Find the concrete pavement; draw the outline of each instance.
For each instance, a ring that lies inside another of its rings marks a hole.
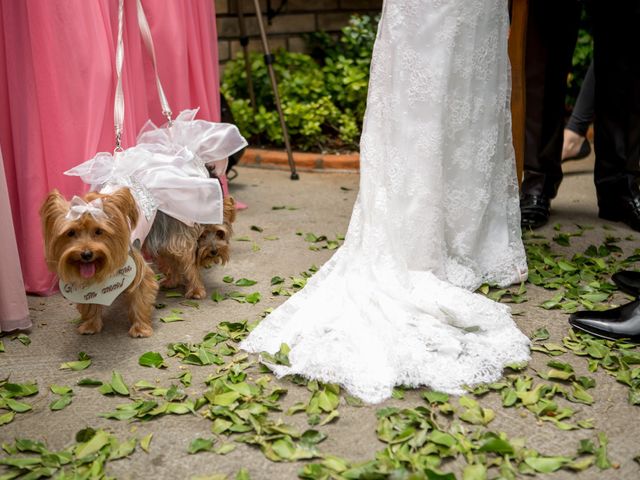
[[[88,377],[108,381],[113,370],[120,372],[129,385],[143,379],[168,387],[184,369],[176,358],[167,358],[168,369],[160,370],[138,366],[138,357],[149,350],[165,355],[168,342],[198,342],[221,321],[257,320],[265,309],[280,304],[285,298],[271,295],[270,279],[276,275],[287,278],[325,262],[331,255],[331,250],[312,251],[300,232],[333,237],[345,233],[358,187],[358,175],[345,173],[301,173],[300,181],[290,181],[286,172],[240,167],[238,178],[231,183],[231,193],[250,207],[239,213],[235,228],[235,239],[230,265],[206,272],[207,292],[238,290],[222,281],[223,275],[257,280],[257,284],[246,291],[259,291],[263,299],[255,305],[228,300],[217,303],[205,298],[198,309],[180,304],[182,298],[168,298],[162,292],[157,300],[168,307],[156,312],[156,320],[171,308],[180,308],[186,321],[171,323],[154,322],[155,334],[147,339],[128,338],[126,315],[121,306],[114,306],[107,315],[103,333],[84,337],[75,332],[76,309],[58,294],[48,298],[31,297],[29,301],[34,326],[29,347],[8,336],[2,338],[7,352],[0,354],[0,379],[9,375],[12,382],[37,382],[41,393],[25,400],[33,405],[33,411],[16,415],[15,421],[0,427],[0,441],[12,441],[15,437],[45,440],[51,448],[61,448],[73,442],[75,433],[86,426],[106,428],[122,439],[154,433],[149,453],[138,450],[128,458],[108,464],[107,473],[121,479],[190,478],[197,475],[225,474],[232,478],[239,469],[245,466],[253,479],[293,479],[304,462],[276,463],[267,460],[258,449],[242,444],[225,456],[207,452],[189,456],[186,448],[195,437],[210,437],[211,422],[196,415],[166,416],[146,422],[131,423],[104,419],[97,416],[128,400],[100,395],[96,389],[79,387],[76,381]],[[597,431],[605,431],[609,439],[609,455],[620,468],[602,471],[594,467],[579,474],[561,471],[549,477],[561,479],[640,479],[640,467],[632,458],[640,453],[640,409],[627,403],[627,388],[600,371],[589,375],[597,379],[597,387],[591,392],[596,402],[591,406],[581,406],[580,417],[594,418]],[[353,460],[371,460],[384,445],[376,439],[376,410],[384,406],[414,407],[423,403],[417,391],[407,393],[404,400],[392,399],[382,405],[354,408],[341,403],[339,421],[318,428],[329,436],[320,446],[321,451]],[[599,227],[606,223],[597,219],[591,160],[569,163],[559,197],[553,203],[553,221],[540,232],[551,238],[554,223],[596,225],[569,247],[581,252],[588,244],[599,244],[608,232]],[[519,410],[502,408],[498,394],[483,397],[482,404],[498,412],[490,429],[505,432],[511,437],[526,437],[528,445],[547,455],[572,455],[579,439],[596,437],[592,430],[562,431]],[[513,306],[516,322],[528,336],[544,325],[557,343],[567,332],[566,314],[556,310],[543,310],[537,306],[554,294],[529,285],[528,302]],[[69,407],[52,413],[48,405],[56,396],[47,389],[52,384],[72,386],[75,395]],[[289,390],[283,402],[285,409],[297,402],[309,400],[308,390],[287,380],[273,381]],[[185,390],[196,398],[206,388],[202,382],[216,367],[190,367],[194,383]],[[77,372],[58,369],[59,363],[75,360],[81,350],[93,358],[89,369]],[[534,352],[530,368],[543,370],[550,357]],[[306,429],[305,416],[279,414],[286,422]],[[572,363],[580,374],[586,374],[586,361],[566,355],[560,359]],[[640,245],[635,241],[620,243],[629,254]],[[623,238],[632,232],[620,224],[611,224]],[[455,463],[449,467],[460,475],[462,465]]]

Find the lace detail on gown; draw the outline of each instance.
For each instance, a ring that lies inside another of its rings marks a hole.
[[[425,386],[451,393],[462,393],[462,386],[494,381],[500,377],[505,364],[529,359],[529,340],[516,328],[507,307],[470,292],[486,281],[506,285],[526,279],[526,260],[522,243],[509,107],[510,81],[507,47],[508,16],[506,0],[386,0],[373,54],[368,102],[361,142],[361,185],[344,245],[300,291],[263,320],[242,344],[244,350],[276,352],[282,342],[290,345],[290,367],[274,366],[276,375],[298,374],[328,382],[340,383],[351,393],[371,403],[390,397],[394,385]]]

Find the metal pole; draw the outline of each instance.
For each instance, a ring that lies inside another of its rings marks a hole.
[[[238,15],[240,34],[240,43],[243,49],[248,91],[252,108],[255,114],[257,111],[257,107],[252,78],[251,65],[248,48],[249,38],[246,27],[245,19],[243,11],[243,6],[244,0],[236,0]]]
[[[290,168],[292,180],[298,180],[299,176],[296,170],[289,138],[288,132],[285,121],[278,92],[277,81],[273,67],[274,57],[270,52],[259,3],[259,0],[254,0],[254,4],[264,52],[264,60],[267,67],[274,95],[275,102],[279,117],[282,130]]]

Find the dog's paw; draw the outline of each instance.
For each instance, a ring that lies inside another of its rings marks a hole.
[[[149,337],[152,335],[153,331],[151,327],[147,325],[141,324],[136,324],[131,327],[128,332],[130,336],[136,338],[145,337]]]
[[[101,332],[103,326],[101,322],[89,321],[85,321],[77,327],[77,331],[81,334],[93,334]]]
[[[185,294],[185,297],[191,299],[204,299],[206,296],[206,290],[202,287],[194,287],[188,289]]]

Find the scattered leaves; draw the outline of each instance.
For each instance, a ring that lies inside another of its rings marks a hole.
[[[49,450],[44,442],[25,439],[18,439],[12,444],[7,442],[2,445],[8,455],[0,459],[0,464],[5,466],[8,472],[5,478],[14,478],[18,476],[25,478],[36,478],[47,477],[83,479],[96,478],[104,478],[106,474],[105,469],[108,463],[129,456],[134,452],[137,442],[135,437],[121,443],[114,435],[102,430],[96,430],[88,428],[76,433],[76,442],[63,450],[57,451]]]
[[[91,365],[92,361],[88,354],[84,352],[79,352],[77,361],[73,361],[67,362],[62,363],[59,368],[62,369],[69,369],[75,371],[79,371],[83,370],[87,368]]]
[[[55,394],[61,396],[50,403],[49,408],[53,411],[61,410],[67,406],[72,402],[72,398],[74,394],[72,389],[68,387],[64,386],[55,385],[51,385],[50,390]]]

